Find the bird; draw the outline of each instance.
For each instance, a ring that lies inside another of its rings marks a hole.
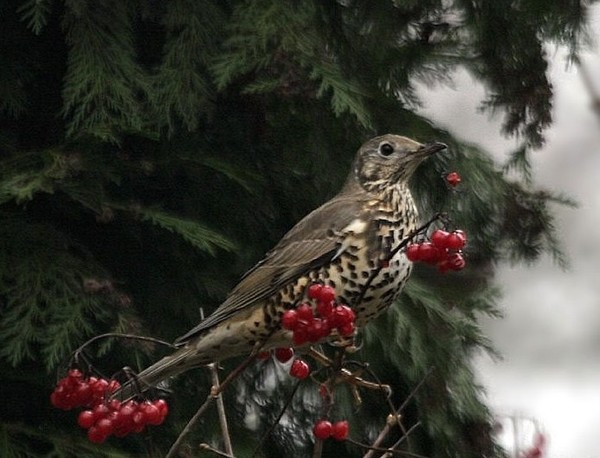
[[[355,326],[361,328],[389,307],[399,295],[411,272],[412,264],[398,245],[418,227],[418,211],[409,187],[409,180],[420,163],[431,155],[447,148],[445,144],[437,142],[424,144],[400,135],[386,134],[368,140],[358,149],[347,179],[339,193],[303,218],[253,267],[244,275],[218,308],[195,327],[175,341],[176,350],[141,372],[114,393],[113,397],[127,399],[187,370],[233,357],[251,354],[259,345],[262,350],[292,346],[292,333],[281,326],[281,317],[285,311],[296,307],[306,296],[307,287],[316,282],[333,287],[338,301],[351,307],[356,315]]]

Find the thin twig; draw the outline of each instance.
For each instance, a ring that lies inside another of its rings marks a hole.
[[[419,458],[428,458],[426,456],[402,450],[394,450],[390,448],[386,448],[374,447],[348,438],[345,440],[352,444],[365,449],[372,450],[378,452],[389,453],[399,455],[405,455],[410,457]]]
[[[425,382],[434,369],[432,366],[415,387],[411,391],[400,407],[396,410],[392,405],[392,414],[390,415],[391,419],[387,421],[385,426],[380,433],[372,445],[374,447],[378,447],[385,439],[392,429],[393,425],[397,423],[403,435],[398,444],[405,440],[409,440],[408,436],[415,428],[420,423],[417,423],[407,430],[405,430],[400,420],[400,414],[405,408],[410,400],[415,396],[417,392]],[[370,451],[362,458],[372,458],[374,452]]]
[[[433,366],[429,368],[427,372],[422,378],[419,382],[411,391],[400,407],[399,406],[398,411],[402,411],[407,405],[410,400],[415,396],[417,392],[425,382],[430,375],[431,375],[435,368],[435,366]]]
[[[391,430],[394,425],[398,420],[397,415],[390,414],[387,419],[385,427],[381,431],[371,446],[375,448],[379,447],[383,442]],[[371,448],[362,458],[373,458],[375,450]]]
[[[278,416],[272,423],[268,429],[265,432],[260,439],[251,456],[251,458],[255,457],[259,451],[262,445],[273,431],[279,423],[285,412],[290,405],[292,401],[300,386],[300,380],[295,385],[293,389],[286,402],[282,408]]]
[[[230,458],[234,458],[234,455],[226,453],[223,452],[213,447],[206,443],[201,443],[199,446],[200,449],[208,451],[216,455],[223,457]]]
[[[166,456],[166,458],[173,458],[177,452],[182,443],[184,438],[191,430],[198,420],[204,413],[210,405],[210,404],[216,400],[216,397],[209,393],[206,400],[189,421],[179,435],[175,442],[173,443]]]
[[[181,445],[185,436],[188,434],[199,419],[204,413],[213,401],[215,401],[220,393],[252,362],[256,359],[256,350],[251,353],[251,355],[245,360],[228,375],[222,383],[217,386],[212,386],[211,391],[206,400],[194,415],[189,421],[181,432],[176,440],[172,445],[165,458],[173,458],[178,449]]]
[[[225,452],[229,455],[233,456],[233,449],[231,439],[229,432],[227,420],[222,393],[219,393],[216,397],[216,405],[218,413],[219,421],[223,438]],[[208,365],[208,367],[211,373],[211,377],[213,386],[220,387],[219,380],[218,371],[216,363],[212,363]]]
[[[401,445],[404,440],[408,440],[408,436],[416,429],[421,426],[420,422],[417,422],[407,430],[404,434],[390,449],[394,450]],[[385,454],[380,458],[386,458],[390,456],[389,452]]]
[[[313,450],[312,458],[319,458],[322,456],[323,446],[323,440],[317,439],[316,439]]]

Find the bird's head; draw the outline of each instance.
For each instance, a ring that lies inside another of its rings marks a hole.
[[[369,191],[374,191],[387,188],[391,185],[408,180],[421,162],[429,156],[446,148],[445,144],[436,142],[426,144],[422,144],[403,136],[388,134],[373,138],[361,146],[355,159],[353,173],[354,177],[363,188]]]

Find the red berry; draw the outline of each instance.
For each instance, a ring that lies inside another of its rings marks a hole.
[[[314,316],[313,311],[310,305],[305,303],[303,304],[302,304],[296,309],[298,317],[299,320],[303,320],[309,323],[313,320]]]
[[[294,360],[290,369],[290,375],[301,380],[307,378],[310,373],[310,369],[308,364],[303,360],[298,358]]]
[[[320,301],[318,302],[317,303],[317,311],[320,316],[324,318],[330,318],[333,311],[333,303],[332,301],[322,302],[324,301]]]
[[[159,399],[154,402],[154,404],[159,410],[163,418],[167,416],[169,408],[167,402],[163,399]]]
[[[290,330],[294,330],[298,321],[298,314],[296,310],[288,310],[283,313],[282,320],[282,327],[285,329]]]
[[[70,369],[68,372],[68,378],[72,380],[81,380],[83,377],[83,375],[80,370],[76,369]]]
[[[345,305],[339,305],[335,307],[334,312],[332,316],[332,326],[339,328],[340,327],[345,325],[349,323],[353,323],[355,319],[355,314],[353,310],[349,307]]]
[[[313,426],[313,433],[316,438],[320,440],[324,440],[330,437],[332,433],[332,425],[330,421],[324,420],[320,420]]]
[[[447,236],[446,243],[446,248],[454,250],[459,250],[465,247],[466,241],[466,237],[464,236],[464,232],[460,231],[454,231]]]
[[[420,245],[419,254],[421,261],[426,263],[433,264],[437,263],[442,258],[443,254],[440,249],[437,248],[433,243],[429,242],[424,242]]]
[[[355,328],[354,323],[352,322],[348,322],[338,327],[339,334],[345,337],[348,337],[354,334]]]
[[[460,175],[456,172],[451,172],[446,175],[446,181],[450,186],[454,186],[458,185],[461,181],[461,179]]]
[[[104,434],[100,429],[95,426],[91,426],[93,427],[90,427],[87,434],[88,438],[92,443],[96,443],[98,444],[104,442],[108,436],[108,435]]]
[[[88,383],[82,381],[77,387],[73,393],[73,400],[74,404],[79,405],[87,405],[90,401],[92,397],[92,391]]]
[[[158,408],[153,404],[147,401],[141,405],[141,409],[144,413],[146,418],[146,422],[151,425],[159,425],[162,421],[162,417]]]
[[[63,400],[56,390],[51,393],[50,398],[51,405],[57,408],[63,409]]]
[[[108,403],[109,408],[116,411],[117,409],[118,411],[121,407],[121,401],[120,401],[117,399],[111,399]]]
[[[325,318],[321,320],[321,333],[320,338],[322,339],[327,337],[331,334],[332,328],[331,323],[329,319]]]
[[[107,418],[102,418],[95,423],[94,427],[98,429],[100,433],[105,434],[103,435],[109,436],[114,430],[114,428],[111,420]]]
[[[451,269],[456,271],[461,270],[466,266],[466,262],[462,255],[459,253],[453,253],[448,257],[448,261]]]
[[[103,418],[107,417],[110,412],[110,410],[106,405],[102,404],[99,404],[94,407],[92,411],[93,413],[95,422],[96,422]]]
[[[318,341],[329,334],[329,329],[325,329],[323,325],[323,320],[319,318],[315,318],[308,326],[308,340],[314,343]]]
[[[416,243],[407,246],[406,251],[406,255],[408,259],[412,262],[420,261],[421,260],[420,253],[420,244]]]
[[[128,433],[132,429],[134,425],[133,421],[133,417],[137,410],[133,404],[126,404],[119,409],[118,414],[118,418],[115,426],[121,429],[127,430]]]
[[[321,291],[323,287],[323,285],[319,283],[312,283],[308,288],[307,294],[308,298],[313,299],[320,299]]]
[[[136,410],[136,411],[133,416],[133,421],[134,425],[138,426],[140,425],[144,426],[147,423],[146,418],[145,412],[141,410]]]
[[[95,421],[95,417],[92,411],[90,410],[84,410],[79,414],[77,422],[79,426],[85,429],[88,429],[93,426]]]
[[[293,340],[294,344],[299,346],[304,344],[309,341],[309,337],[308,324],[303,321],[298,323],[298,324],[294,330],[293,335]]]
[[[120,383],[116,380],[110,380],[107,386],[105,394],[107,393],[110,394],[116,391],[120,388]]]
[[[278,361],[282,363],[286,363],[288,361],[292,358],[294,354],[294,350],[291,348],[277,348],[275,351],[275,357]]]
[[[330,395],[329,390],[326,384],[321,384],[319,387],[319,393],[322,398],[325,399],[329,398]]]
[[[344,420],[343,421],[339,421],[333,424],[331,431],[331,435],[334,439],[339,441],[344,440],[348,437],[349,429],[349,425],[348,421]]]
[[[463,238],[466,244],[467,239],[467,235],[465,231],[458,229],[454,231],[453,232],[453,233]]]
[[[335,290],[331,286],[325,285],[321,288],[319,297],[317,298],[319,301],[326,302],[330,302],[334,300],[335,300],[336,295]]]
[[[444,259],[437,264],[438,270],[440,273],[444,273],[451,269],[452,269],[452,267],[450,262],[448,259]]]
[[[448,238],[450,235],[450,233],[446,231],[441,229],[438,229],[432,232],[430,239],[433,244],[434,245],[439,248],[448,248],[447,243]]]
[[[90,387],[92,391],[92,396],[93,398],[91,402],[96,403],[100,402],[104,399],[109,383],[106,379],[98,379],[94,384],[90,383]]]

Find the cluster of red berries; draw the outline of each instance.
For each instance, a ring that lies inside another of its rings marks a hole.
[[[92,407],[104,401],[105,397],[117,390],[120,386],[119,382],[115,380],[108,380],[92,376],[88,378],[84,378],[83,374],[77,369],[71,369],[65,377],[58,381],[57,385],[50,397],[50,401],[54,407],[65,410],[69,410],[78,407]]]
[[[336,440],[340,441],[344,440],[348,437],[349,429],[349,423],[345,420],[336,422],[332,424],[329,420],[320,420],[316,422],[313,428],[313,433],[316,438],[320,440],[324,440],[330,437]]]
[[[335,290],[330,286],[314,283],[308,287],[307,294],[308,298],[316,302],[315,310],[309,303],[303,303],[295,309],[286,310],[282,317],[282,325],[284,329],[293,331],[293,341],[295,345],[301,345],[308,342],[315,343],[329,336],[333,330],[337,330],[340,335],[346,337],[353,335],[355,328],[355,314],[350,307],[335,303]]]
[[[465,247],[467,239],[464,231],[460,230],[449,232],[441,229],[437,229],[431,234],[429,242],[428,240],[408,245],[406,249],[406,255],[409,260],[413,262],[423,262],[432,265],[436,265],[441,273],[450,270],[459,271],[465,267],[466,263],[461,251]]]
[[[133,432],[141,432],[148,425],[158,425],[163,422],[168,412],[168,406],[165,400],[161,399],[152,402],[148,401],[139,402],[132,400],[122,403],[115,399],[107,402],[108,397],[120,387],[119,381],[109,380],[92,376],[85,378],[79,369],[71,369],[58,383],[50,397],[51,404],[59,409],[68,410],[78,407],[87,407],[88,409],[81,412],[78,418],[78,424],[83,428],[88,430],[88,437],[91,442],[98,443],[104,442],[111,434],[121,438]]]
[[[90,410],[85,410],[80,413],[78,419],[78,425],[87,430],[88,439],[94,443],[102,443],[111,435],[118,437],[124,437],[129,434],[142,432],[147,425],[161,425],[168,413],[168,404],[162,399],[140,402],[133,400],[122,403],[115,399],[105,403],[100,403]]]

